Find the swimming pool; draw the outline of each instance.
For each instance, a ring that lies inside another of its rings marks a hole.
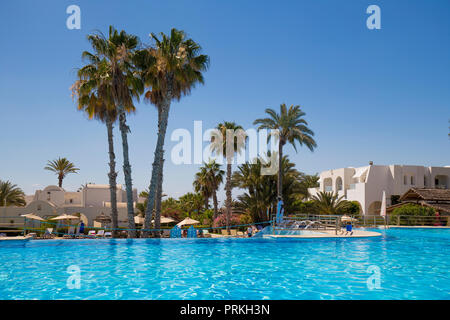
[[[378,231],[383,233],[382,237],[359,239],[190,239],[84,240],[38,240],[21,243],[4,242],[0,244],[0,299],[450,299],[450,229],[391,229]],[[69,267],[80,270],[80,289],[67,279],[74,275],[67,272]]]

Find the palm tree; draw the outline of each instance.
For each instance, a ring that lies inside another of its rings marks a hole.
[[[253,163],[247,162],[239,166],[237,170],[233,173],[232,182],[232,186],[247,190],[246,192],[238,197],[237,207],[245,210],[252,217],[255,222],[267,221],[267,211],[272,212],[277,198],[277,192],[276,188],[277,182],[277,178],[272,175],[261,175],[261,168],[267,163],[267,159],[259,158]],[[295,169],[295,164],[289,161],[288,157],[284,156],[282,160],[282,168],[283,182],[282,193],[284,201],[285,211],[289,212],[293,209],[293,205],[300,187],[299,177],[301,177],[301,173]],[[272,158],[269,153],[267,158]]]
[[[308,122],[303,118],[305,114],[298,105],[291,105],[288,110],[285,104],[280,104],[280,112],[278,115],[275,110],[268,108],[265,111],[270,117],[254,120],[254,125],[259,124],[259,129],[269,129],[278,130],[279,134],[278,167],[278,172],[277,193],[279,200],[282,196],[282,184],[281,163],[283,156],[283,146],[289,142],[297,152],[296,142],[298,142],[300,146],[306,145],[312,152],[316,146],[316,143],[313,138],[314,134],[312,130],[308,128]]]
[[[131,169],[129,158],[127,134],[131,131],[126,123],[126,114],[135,111],[133,99],[139,100],[139,96],[143,91],[143,84],[140,77],[136,76],[136,72],[134,64],[135,56],[135,52],[139,44],[139,40],[136,36],[128,34],[123,30],[119,32],[110,25],[108,38],[99,33],[88,35],[88,40],[93,48],[95,53],[91,53],[87,51],[83,52],[83,57],[88,59],[95,63],[102,60],[107,71],[104,75],[108,84],[104,87],[106,91],[100,96],[105,98],[116,107],[119,119],[119,128],[121,133],[124,165],[123,166],[127,198],[128,228],[129,228],[128,237],[135,237],[135,230],[133,200]]]
[[[77,173],[78,169],[80,168],[76,168],[74,164],[67,159],[65,158],[59,158],[57,159],[52,161],[48,161],[47,164],[44,168],[46,170],[52,171],[58,175],[58,187],[62,187],[63,180],[66,176],[67,174],[72,173]]]
[[[141,75],[149,89],[145,94],[145,99],[155,105],[158,111],[158,135],[152,168],[152,174],[149,189],[148,206],[146,211],[144,229],[150,229],[153,208],[155,208],[155,228],[160,229],[160,217],[163,175],[164,149],[164,144],[171,102],[175,100],[180,100],[182,96],[189,94],[196,84],[203,84],[204,80],[202,72],[206,71],[209,64],[209,57],[200,53],[202,48],[182,31],[173,28],[169,36],[161,32],[159,37],[153,33],[150,34],[151,39],[155,42],[154,46],[140,52],[136,60],[142,71]],[[143,236],[148,236],[149,232],[145,232]]]
[[[22,207],[26,205],[25,196],[24,192],[14,184],[9,181],[4,181],[0,180],[0,206],[6,207],[9,206],[17,206]]]
[[[318,194],[311,197],[320,214],[340,214],[345,209],[349,206],[349,201],[343,200],[344,196],[338,197],[338,193],[326,192],[321,191]]]
[[[234,122],[226,122],[219,123],[216,129],[216,132],[212,134],[212,142],[211,146],[214,152],[226,159],[227,166],[226,177],[226,183],[225,187],[226,193],[226,206],[227,230],[229,230],[229,223],[231,218],[232,212],[232,163],[235,153],[239,153],[245,149],[245,142],[246,136],[242,127]]]
[[[193,186],[195,191],[203,196],[205,202],[204,206],[206,211],[209,207],[209,199],[212,195],[212,191],[207,177],[207,173],[205,169],[200,167],[200,171],[196,173],[194,183],[193,181]]]
[[[302,199],[307,199],[310,195],[308,189],[310,188],[314,188],[319,187],[319,177],[317,174],[313,175],[310,175],[302,174],[300,178],[300,183],[299,198]]]
[[[90,59],[92,63],[85,66],[78,71],[79,80],[76,81],[72,88],[73,92],[73,96],[76,96],[78,100],[78,110],[84,111],[88,115],[89,119],[96,119],[106,125],[107,131],[109,162],[109,173],[108,173],[110,192],[111,214],[113,229],[113,237],[117,236],[116,230],[118,226],[117,191],[117,177],[113,137],[114,124],[117,120],[117,110],[114,105],[110,96],[106,94],[108,90],[107,72],[108,68],[106,63],[97,59],[98,58],[94,56]],[[104,96],[99,98],[102,94]]]
[[[223,181],[224,171],[220,169],[220,165],[214,161],[210,161],[202,166],[196,176],[194,183],[194,187],[196,192],[201,192],[206,199],[212,196],[213,200],[214,210],[214,214],[213,218],[216,219],[218,212],[218,208],[217,193],[219,186]]]
[[[202,205],[204,204],[204,198],[202,194],[198,193],[194,193],[188,192],[179,198],[179,203],[181,210],[187,213],[190,218],[193,212],[200,213]]]

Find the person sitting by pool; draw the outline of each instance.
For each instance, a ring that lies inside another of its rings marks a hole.
[[[251,237],[252,235],[253,230],[251,226],[249,226],[247,230],[248,237]]]
[[[352,223],[350,222],[351,221],[347,222],[346,228],[346,232],[345,235],[348,235],[349,232],[351,236],[352,234],[353,236]]]

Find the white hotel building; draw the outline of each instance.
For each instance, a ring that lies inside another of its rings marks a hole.
[[[372,165],[356,168],[350,167],[325,171],[320,174],[319,187],[309,189],[309,196],[315,195],[320,191],[337,193],[339,196],[343,196],[345,200],[354,201],[358,202],[364,215],[378,215],[380,211],[383,189],[386,193],[386,203],[389,207],[391,203],[391,196],[400,196],[411,188],[441,188],[448,189],[450,184],[450,166],[442,167],[431,167],[404,165]]]
[[[109,217],[111,213],[110,202],[110,194],[109,185],[105,185],[87,184],[78,191],[74,192],[67,191],[57,186],[48,186],[42,190],[37,190],[34,195],[28,195],[25,197],[26,203],[26,207],[0,207],[0,223],[18,222],[22,222],[21,215],[31,213],[46,218],[64,214],[75,215],[79,215],[82,221],[87,225],[92,226],[96,217],[103,213]],[[117,185],[117,189],[116,193],[117,199],[118,214],[119,226],[127,226],[127,215],[126,192],[121,185]],[[133,194],[134,208],[138,198],[136,189],[133,189]]]

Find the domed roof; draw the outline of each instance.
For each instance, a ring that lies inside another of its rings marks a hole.
[[[49,186],[48,186],[43,190],[44,192],[59,191],[65,192],[66,191],[62,188],[55,185],[51,185]]]

